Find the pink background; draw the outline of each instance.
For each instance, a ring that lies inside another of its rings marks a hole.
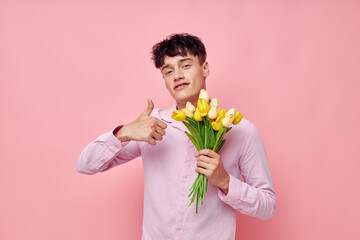
[[[360,96],[360,6],[359,1],[321,1],[317,0],[305,1],[179,1],[94,1],[4,1],[0,2],[0,160],[0,240],[36,239],[57,240],[140,239],[142,226],[143,188],[143,170],[140,158],[107,172],[91,176],[81,175],[75,171],[75,161],[83,148],[99,135],[122,123],[130,122],[146,108],[146,98],[152,98],[156,107],[169,107],[174,103],[166,90],[159,71],[153,67],[149,53],[152,45],[171,33],[187,32],[200,36],[207,47],[211,73],[208,79],[208,89],[211,95],[218,98],[222,107],[234,106],[258,127],[265,143],[278,197],[277,212],[271,220],[264,221],[238,214],[236,239],[274,239],[279,240],[328,239],[360,239],[360,158]]]

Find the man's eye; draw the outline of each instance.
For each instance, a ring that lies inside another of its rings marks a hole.
[[[187,64],[182,67],[184,68],[188,68],[192,65]]]
[[[169,75],[172,73],[172,70],[171,70],[169,71],[168,71],[164,74]]]

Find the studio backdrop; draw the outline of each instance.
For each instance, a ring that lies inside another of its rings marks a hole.
[[[360,106],[360,27],[360,2],[348,0],[262,1],[218,1],[214,0],[152,1],[73,0],[69,1],[22,0],[0,0],[0,240],[90,240],[141,239],[143,206],[143,170],[140,158],[105,172],[89,176],[76,172],[75,162],[83,148],[101,134],[135,119],[147,106],[147,98],[152,98],[156,108],[167,108],[175,104],[166,89],[160,73],[153,65],[150,56],[151,46],[171,34],[184,32],[200,36],[207,48],[210,74],[206,81],[209,93],[219,99],[223,108],[235,107],[257,127],[264,141],[278,199],[276,213],[270,220],[264,221],[237,213],[237,240],[249,240],[360,239],[360,188]]]

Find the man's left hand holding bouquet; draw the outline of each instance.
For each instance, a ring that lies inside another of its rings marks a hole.
[[[220,188],[226,195],[228,191],[230,177],[226,170],[225,169],[222,162],[221,157],[219,154],[209,149],[203,149],[196,153],[195,156],[197,159],[197,168],[194,170],[198,173],[204,174],[205,176],[208,180],[210,182],[214,185]]]

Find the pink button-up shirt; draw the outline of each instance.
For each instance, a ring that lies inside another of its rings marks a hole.
[[[203,205],[199,204],[198,214],[195,213],[195,202],[189,207],[189,190],[197,176],[196,169],[196,159],[193,154],[198,151],[185,134],[186,127],[182,123],[171,119],[171,113],[177,108],[174,104],[171,109],[154,109],[151,115],[163,121],[168,125],[163,140],[152,146],[145,142],[132,141],[126,142],[120,142],[111,131],[101,135],[87,146],[81,153],[77,161],[77,170],[82,173],[91,174],[107,170],[115,166],[126,163],[137,157],[142,156],[144,172],[144,191],[143,240],[182,239],[189,239],[226,240],[235,238],[236,222],[236,210],[244,214],[264,219],[270,218],[275,212],[276,197],[262,139],[254,125],[245,119],[235,126],[224,136],[227,140],[224,146],[219,153],[221,157],[224,167],[230,176],[230,181],[227,195],[220,189],[209,182]],[[240,180],[241,174],[245,182]]]

